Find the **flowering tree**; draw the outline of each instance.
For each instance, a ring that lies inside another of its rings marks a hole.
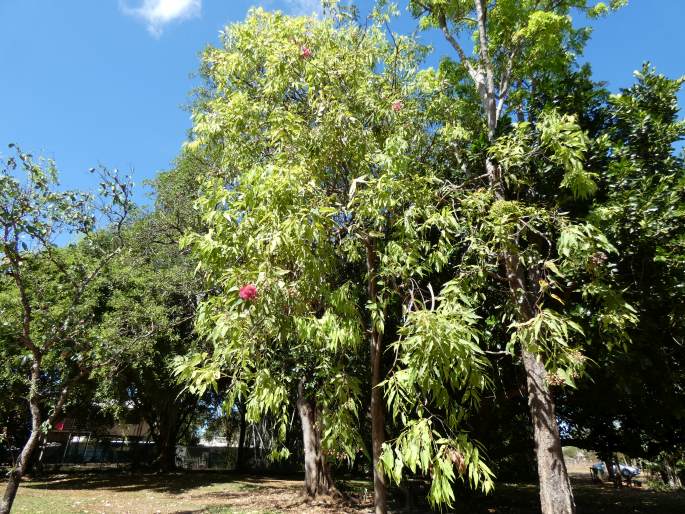
[[[449,259],[455,219],[439,202],[441,182],[434,157],[433,138],[426,116],[428,99],[416,69],[424,50],[408,38],[385,38],[381,15],[365,30],[339,16],[322,21],[255,11],[241,24],[230,27],[224,36],[224,49],[207,49],[203,61],[210,88],[204,92],[194,112],[194,139],[188,147],[215,161],[216,173],[207,182],[199,206],[208,228],[208,235],[187,237],[215,293],[204,302],[196,325],[213,343],[212,351],[179,361],[178,374],[198,393],[224,376],[231,377],[230,392],[248,396],[248,413],[252,419],[268,412],[283,426],[288,417],[289,392],[296,389],[305,447],[306,488],[310,495],[322,491],[312,478],[316,468],[335,448],[350,455],[359,448],[358,413],[360,381],[371,387],[370,419],[376,512],[385,513],[386,472],[399,479],[403,466],[381,461],[386,429],[384,389],[393,375],[393,390],[403,398],[420,397],[431,403],[431,389],[452,413],[447,432],[440,433],[429,415],[404,430],[398,451],[410,456],[409,467],[434,473],[433,499],[444,502],[452,497],[450,482],[458,475],[488,490],[492,477],[471,440],[457,429],[470,405],[449,402],[449,387],[465,388],[473,399],[486,384],[484,358],[476,343],[469,306],[462,305],[454,288],[438,293],[440,279],[435,276],[435,292],[430,281]],[[424,367],[431,358],[440,363],[440,372],[387,374],[392,370]],[[393,416],[401,429],[415,411],[402,403]],[[362,338],[368,341],[370,367],[365,377],[360,362]],[[421,458],[410,461],[416,447]]]
[[[303,72],[325,51],[334,54],[334,48],[314,47],[314,41],[341,45],[343,41],[325,41],[329,26],[314,25],[315,34],[307,34],[308,22],[256,12],[243,24],[231,27],[225,37],[225,49],[209,49],[204,59],[209,81],[218,85],[210,100],[196,108],[196,151],[217,156],[222,172],[205,185],[205,194],[199,203],[209,230],[209,237],[191,236],[188,241],[195,249],[212,288],[217,292],[201,305],[197,328],[215,343],[212,353],[196,355],[179,364],[179,374],[198,392],[224,375],[230,376],[229,405],[238,396],[246,397],[248,418],[254,422],[267,414],[276,421],[276,432],[284,438],[294,395],[303,431],[307,494],[327,493],[334,487],[327,464],[332,455],[354,456],[361,444],[357,426],[359,382],[352,370],[361,366],[358,359],[362,328],[355,287],[347,281],[342,262],[334,253],[335,210],[322,180],[324,171],[307,165],[303,147],[313,145],[301,132],[310,114],[303,82]],[[285,447],[273,457],[288,455]],[[310,73],[320,72],[320,66],[309,68]]]

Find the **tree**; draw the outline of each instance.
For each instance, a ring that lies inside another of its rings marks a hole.
[[[126,232],[126,245],[123,252],[113,260],[100,282],[106,283],[108,293],[102,304],[102,314],[97,329],[100,337],[107,340],[118,349],[117,358],[94,370],[90,377],[96,382],[98,403],[109,406],[115,416],[137,416],[148,423],[157,454],[154,465],[163,472],[175,469],[175,448],[180,437],[193,429],[203,406],[201,399],[184,392],[174,378],[172,371],[173,358],[196,347],[198,342],[193,327],[197,296],[197,282],[193,277],[193,264],[181,255],[177,245],[156,244],[157,238],[164,240],[151,219],[154,214],[134,223]]]
[[[293,137],[285,131],[292,128],[299,109],[309,109],[298,90],[285,80],[289,75],[302,74],[302,63],[296,68],[284,68],[276,61],[289,50],[293,63],[308,61],[315,43],[344,45],[346,41],[327,41],[322,37],[331,27],[315,26],[316,32],[306,37],[304,19],[292,20],[255,11],[244,24],[233,26],[226,37],[225,50],[211,49],[204,55],[210,82],[219,84],[212,100],[196,109],[196,130],[208,147],[204,154],[218,153],[222,169],[228,169],[208,186],[200,204],[209,230],[209,237],[195,236],[193,242],[214,293],[203,303],[197,327],[215,342],[212,353],[187,362],[180,374],[202,392],[207,378],[215,388],[221,372],[229,375],[228,408],[237,397],[244,397],[250,422],[267,415],[275,418],[280,439],[284,438],[292,400],[295,396],[302,427],[305,456],[305,489],[310,496],[327,492],[333,487],[328,469],[329,456],[342,451],[353,457],[360,445],[356,425],[359,382],[347,372],[355,364],[361,337],[359,315],[355,313],[354,291],[346,284],[328,238],[333,228],[333,211],[326,205],[330,197],[311,180],[307,187],[307,168],[287,161],[281,147]],[[211,145],[207,117],[225,125],[216,134],[220,141]],[[259,110],[274,111],[264,128],[254,114]],[[235,66],[235,57],[249,55],[244,67]],[[198,376],[196,366],[201,365],[209,372]],[[247,147],[245,138],[255,141]],[[221,216],[215,215],[221,204]],[[289,102],[293,113],[287,112]]]
[[[60,191],[57,187],[57,171],[54,163],[35,161],[32,156],[15,149],[15,155],[5,158],[0,175],[0,230],[2,234],[0,253],[0,268],[4,276],[3,284],[9,288],[2,291],[3,317],[12,321],[2,330],[10,336],[6,341],[16,341],[30,364],[27,396],[31,419],[31,432],[15,465],[11,470],[0,508],[0,513],[5,514],[10,511],[19,485],[44,427],[52,425],[63,409],[73,384],[87,375],[98,354],[97,344],[88,332],[93,316],[90,293],[94,282],[119,251],[121,244],[120,232],[131,210],[131,183],[112,172],[102,170],[100,195],[103,207],[95,209],[92,195],[71,191]],[[77,247],[61,248],[57,243],[59,237],[83,237]],[[98,217],[109,226],[106,236],[96,231]],[[44,424],[41,405],[50,402],[50,412]]]
[[[201,279],[194,272],[195,264],[187,253],[179,248],[178,241],[187,230],[197,229],[199,221],[192,207],[199,191],[198,178],[206,171],[204,164],[182,153],[169,171],[159,174],[152,183],[155,190],[155,208],[128,225],[124,234],[125,245],[122,252],[113,260],[102,280],[106,281],[109,294],[103,306],[103,313],[99,328],[103,337],[113,342],[120,350],[119,358],[110,365],[98,368],[95,375],[102,403],[114,405],[119,415],[126,411],[140,415],[149,424],[157,452],[155,465],[164,472],[175,468],[175,448],[179,438],[194,428],[198,418],[208,407],[204,400],[183,390],[173,376],[173,359],[200,347],[194,327],[194,320],[199,299],[203,293]],[[133,409],[124,409],[124,405],[132,405]]]
[[[357,448],[356,420],[359,367],[343,353],[356,354],[362,332],[368,340],[371,434],[376,513],[386,512],[386,482],[381,462],[386,426],[383,392],[388,369],[386,349],[406,336],[406,365],[421,366],[421,344],[432,344],[445,372],[458,356],[464,358],[449,386],[466,387],[473,396],[484,384],[472,333],[447,338],[450,358],[441,358],[441,337],[451,333],[450,319],[463,318],[467,328],[472,318],[468,310],[444,301],[438,311],[419,298],[432,290],[424,275],[441,267],[453,217],[436,206],[440,181],[432,169],[431,136],[424,114],[426,102],[415,73],[424,50],[407,37],[386,39],[380,18],[365,30],[339,16],[322,21],[268,14],[256,9],[243,24],[231,26],[225,37],[225,50],[208,49],[204,61],[211,87],[194,112],[194,140],[189,147],[213,158],[216,170],[199,202],[208,234],[189,238],[210,281],[213,294],[202,304],[197,327],[215,344],[211,353],[192,356],[179,365],[179,375],[200,391],[226,373],[233,381],[233,390],[248,395],[248,415],[253,418],[260,408],[285,421],[290,392],[297,384],[305,447],[310,438],[308,417],[322,407],[314,422],[323,437],[314,434],[328,454],[336,443],[352,458]],[[418,428],[403,433],[404,440],[424,439],[419,468],[440,473],[433,493],[442,496],[445,482],[459,475],[487,488],[491,483],[489,473],[464,432],[457,438],[435,436],[426,417]],[[438,383],[427,380],[395,382],[407,393]],[[467,466],[461,467],[455,459],[460,450],[467,453]],[[306,461],[307,491],[314,468]],[[451,417],[454,429],[463,414]]]
[[[685,273],[683,266],[683,213],[685,165],[681,156],[675,155],[673,146],[685,136],[684,123],[677,120],[678,107],[676,95],[684,79],[669,80],[646,64],[636,75],[636,84],[607,99],[602,109],[607,123],[599,135],[598,151],[607,163],[601,170],[598,193],[588,216],[614,243],[619,252],[616,270],[618,281],[637,312],[639,322],[629,330],[631,342],[624,352],[612,352],[599,345],[588,355],[596,364],[588,370],[594,380],[579,385],[578,390],[567,393],[561,413],[569,428],[567,436],[579,444],[596,449],[603,460],[610,464],[615,452],[656,460],[661,456],[676,455],[683,450],[684,434],[682,430],[685,405],[682,390],[685,357],[681,343],[684,337],[682,292]]]
[[[468,82],[475,90],[484,125],[484,146],[481,152],[486,181],[474,180],[473,193],[462,199],[462,206],[481,204],[476,211],[490,219],[489,228],[477,236],[484,244],[482,252],[494,266],[490,271],[501,271],[509,289],[508,311],[512,313],[512,342],[518,347],[526,375],[529,405],[534,432],[543,513],[575,513],[573,497],[561,450],[554,400],[550,390],[550,371],[558,376],[563,367],[583,359],[566,351],[573,332],[580,334],[582,330],[570,316],[558,313],[555,308],[566,303],[553,289],[559,289],[557,266],[549,257],[556,251],[558,259],[589,258],[593,252],[605,252],[612,249],[605,237],[592,225],[574,226],[561,212],[569,200],[584,201],[593,195],[597,188],[592,175],[584,169],[583,162],[588,143],[573,118],[532,110],[538,84],[542,79],[566,70],[588,35],[588,31],[573,28],[569,14],[575,8],[594,17],[610,10],[604,3],[589,7],[585,0],[565,1],[509,1],[461,0],[449,2],[425,0],[410,0],[410,6],[423,27],[439,28],[457,54],[457,62],[450,79],[461,83]],[[464,30],[474,33],[474,55],[468,56],[458,37]],[[547,189],[541,179],[541,173],[557,190],[557,194],[539,195]],[[534,163],[535,146],[544,153],[543,162]],[[513,131],[508,119],[510,112],[520,122]],[[630,320],[630,313],[619,314],[623,327]],[[580,287],[576,293],[588,295],[589,289]],[[625,2],[614,1],[610,8],[616,8]],[[451,123],[459,127],[459,118],[454,116]],[[558,356],[564,356],[565,364],[559,365]],[[461,210],[468,220],[469,208]],[[562,380],[570,378],[564,370]],[[531,147],[532,138],[540,138]],[[471,216],[474,226],[480,223]]]

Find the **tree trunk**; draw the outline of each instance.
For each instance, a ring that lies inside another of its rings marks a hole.
[[[611,459],[612,465],[612,476],[615,489],[616,488],[623,488],[623,477],[621,471],[620,465],[617,454],[613,454]]]
[[[329,468],[321,449],[321,427],[317,419],[320,415],[314,401],[306,398],[304,390],[304,379],[301,379],[298,385],[298,394],[297,407],[301,422],[303,439],[305,476],[304,483],[305,494],[310,497],[329,494],[335,490]]]
[[[154,439],[157,447],[157,455],[152,464],[162,473],[166,473],[174,470],[176,466],[175,460],[176,452],[176,443],[180,427],[179,419],[178,406],[173,401],[156,411],[158,415],[156,420],[157,430],[157,437]]]
[[[30,435],[21,452],[18,460],[8,475],[8,479],[4,494],[0,504],[0,514],[8,514],[11,510],[20,482],[26,471],[28,464],[40,438],[40,429],[42,420],[39,403],[38,392],[40,380],[40,366],[41,360],[40,356],[34,355],[31,371],[31,382],[29,396],[28,400],[32,423],[32,427]]]
[[[382,342],[382,335],[376,328],[372,320],[370,324],[370,354],[372,375],[371,380],[371,403],[370,410],[372,426],[372,459],[373,469],[375,514],[387,514],[387,486],[385,476],[380,466],[380,456],[385,438],[384,426],[385,422],[385,412],[382,391],[379,385],[381,381],[381,371],[383,351]],[[377,267],[375,247],[373,241],[369,239],[366,246],[366,253],[368,280],[368,291],[369,301],[377,302],[377,294],[376,275]]]
[[[177,437],[174,429],[168,429],[160,439],[158,456],[156,460],[159,471],[163,473],[167,473],[173,471],[176,467],[176,441]]]
[[[543,362],[535,355],[523,349],[523,360],[526,373],[529,409],[534,430],[535,449],[539,479],[541,508],[543,514],[575,514],[575,505],[573,495],[562,451],[558,427],[555,414],[555,405],[546,380],[546,372]]]
[[[670,455],[663,458],[661,465],[661,474],[663,482],[667,485],[672,489],[678,489],[682,487],[682,482],[678,474],[676,466],[676,459]]]
[[[575,514],[575,503],[563,456],[555,410],[555,404],[547,380],[547,373],[541,357],[522,348],[522,356],[526,377],[529,410],[534,431],[535,452],[539,478],[541,509],[543,514]],[[512,296],[518,311],[518,319],[524,322],[533,318],[535,306],[534,295],[526,280],[526,276],[515,252],[508,252],[504,257],[507,278]],[[535,277],[533,273],[530,280],[535,283]]]
[[[387,514],[386,498],[387,494],[387,487],[385,477],[380,467],[380,456],[382,449],[382,445],[385,440],[384,424],[385,418],[385,412],[382,391],[378,386],[381,381],[381,359],[382,355],[379,337],[376,336],[371,339],[372,380],[371,385],[372,389],[371,394],[372,446],[374,490],[375,514]]]
[[[547,383],[544,363],[535,355],[523,349],[522,355],[527,378],[528,400],[534,431],[535,446],[540,484],[541,505],[543,514],[575,514],[575,506],[566,468],[564,463],[555,411],[555,405]],[[489,6],[486,0],[474,0],[478,35],[478,60],[474,65],[466,57],[458,41],[450,35],[444,15],[439,19],[439,23],[449,42],[455,48],[476,86],[484,111],[489,143],[493,144],[496,140],[500,111],[497,106],[497,97],[502,103],[507,92],[505,84],[510,78],[511,64],[502,78],[499,94],[495,86],[495,70],[493,58],[490,54],[487,19]],[[515,250],[505,251],[503,257],[513,302],[520,322],[529,321],[535,314],[534,288],[527,284],[525,271],[518,261],[518,256]],[[498,200],[506,200],[506,191],[502,180],[500,167],[490,158],[486,156],[485,165],[490,187]],[[514,53],[510,55],[513,64]]]

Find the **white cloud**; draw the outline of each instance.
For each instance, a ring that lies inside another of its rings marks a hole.
[[[160,36],[163,30],[164,26],[171,22],[189,19],[200,15],[202,6],[202,0],[142,0],[142,3],[137,7],[131,7],[124,0],[120,0],[120,8],[125,14],[139,18],[145,21],[149,32],[156,37]]]

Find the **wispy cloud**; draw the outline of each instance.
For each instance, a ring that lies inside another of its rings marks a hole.
[[[126,0],[120,0],[120,7],[123,13],[140,19],[146,22],[148,31],[155,37],[159,37],[167,24],[171,22],[189,19],[200,15],[202,6],[202,0],[144,0],[137,6],[131,7]]]

